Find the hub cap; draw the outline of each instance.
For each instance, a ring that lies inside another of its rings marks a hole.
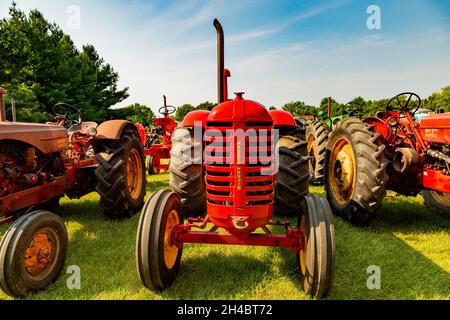
[[[54,261],[54,252],[56,251],[58,243],[57,242],[57,238],[54,233],[50,230],[45,229],[38,232],[34,234],[27,248],[26,249],[24,263],[25,268],[29,275],[33,278],[45,278],[49,272],[50,273],[52,268],[48,268]]]
[[[139,153],[136,149],[132,149],[128,158],[127,165],[127,174],[128,190],[130,195],[133,199],[137,199],[141,193],[143,176],[142,169],[142,163],[141,158]]]
[[[317,149],[315,144],[315,140],[313,136],[310,136],[308,140],[308,155],[310,156],[309,165],[310,169],[310,173],[314,173],[315,171],[316,163]]]
[[[304,236],[304,242],[303,249],[299,252],[300,260],[300,266],[302,275],[305,275],[306,273],[307,252],[307,244],[308,240],[307,236],[308,228],[305,215],[303,215],[301,219],[300,228],[300,229]]]
[[[341,138],[334,143],[330,159],[330,181],[331,189],[336,200],[342,205],[343,205],[349,201],[353,193],[356,180],[355,170],[356,171],[355,159],[352,147],[348,140]]]
[[[165,264],[168,269],[172,269],[174,266],[177,259],[178,253],[179,250],[177,246],[172,243],[171,238],[173,228],[180,223],[179,218],[178,212],[176,210],[172,210],[169,214],[166,223],[165,227],[164,242],[164,258]]]

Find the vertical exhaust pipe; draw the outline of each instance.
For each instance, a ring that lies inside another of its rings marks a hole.
[[[331,97],[328,97],[327,110],[327,117],[331,117],[332,113],[331,106]]]
[[[0,122],[2,122],[6,121],[6,114],[4,100],[4,96],[7,92],[6,90],[0,87]]]
[[[225,66],[224,59],[224,34],[223,29],[220,22],[215,18],[213,24],[217,32],[217,68],[218,73],[217,77],[218,81],[218,104],[225,102],[224,93],[224,70]]]

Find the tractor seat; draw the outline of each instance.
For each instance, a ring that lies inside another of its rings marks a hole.
[[[69,134],[73,133],[77,131],[81,131],[83,133],[87,133],[87,132],[89,128],[93,128],[97,129],[98,125],[96,122],[92,122],[86,121],[87,122],[83,122],[80,124],[71,126],[68,130]]]

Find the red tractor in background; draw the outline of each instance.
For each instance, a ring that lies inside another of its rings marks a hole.
[[[362,120],[351,118],[338,122],[329,138],[325,168],[327,197],[334,212],[356,224],[366,224],[372,220],[381,206],[387,189],[405,196],[415,196],[421,193],[428,207],[450,218],[450,113],[434,115],[423,118],[420,123],[414,121],[414,114],[421,106],[421,98],[416,94],[407,92],[398,95],[389,101],[385,111],[379,112],[376,116]]]
[[[159,109],[160,114],[164,115],[164,117],[155,119],[153,132],[150,132],[146,139],[144,152],[147,157],[146,165],[149,175],[158,174],[163,170],[168,170],[170,162],[170,152],[172,148],[172,135],[177,125],[176,121],[170,118],[170,115],[176,113],[176,107],[167,105],[166,96],[163,96],[164,100],[164,106]],[[161,144],[160,137],[163,136],[163,141]]]
[[[0,87],[0,208],[1,224],[13,222],[4,235],[0,244],[0,287],[6,294],[16,297],[43,289],[54,281],[64,266],[68,244],[67,230],[62,219],[52,212],[58,207],[60,198],[66,196],[77,199],[93,191],[100,193],[100,204],[108,217],[117,218],[129,217],[140,209],[144,202],[146,181],[145,173],[143,147],[136,128],[132,123],[122,120],[107,121],[101,124],[83,121],[81,112],[69,104],[56,104],[53,109],[54,123],[44,124],[7,122],[4,105],[5,90]]]
[[[330,292],[333,281],[335,257],[334,229],[330,207],[326,200],[317,196],[308,196],[309,183],[307,143],[296,136],[305,129],[299,129],[292,115],[283,111],[268,112],[266,108],[257,102],[243,99],[243,93],[236,93],[236,99],[228,99],[227,79],[231,73],[224,68],[224,35],[219,21],[213,20],[218,36],[218,105],[211,111],[194,111],[186,115],[181,125],[174,131],[170,171],[170,185],[172,190],[161,190],[150,197],[143,208],[137,232],[136,253],[137,269],[143,284],[153,290],[165,289],[173,283],[178,273],[184,243],[261,246],[289,248],[297,257],[298,270],[303,279],[303,290],[314,298],[324,297]],[[295,222],[273,220],[274,212],[284,216],[295,216]],[[271,226],[282,226],[284,233],[272,233]]]

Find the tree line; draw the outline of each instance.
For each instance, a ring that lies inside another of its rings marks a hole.
[[[124,108],[111,108],[129,97],[128,87],[118,88],[119,74],[103,59],[93,45],[85,45],[79,50],[74,44],[69,35],[65,34],[59,26],[49,21],[37,10],[31,10],[28,14],[20,10],[14,1],[9,10],[9,16],[0,20],[0,85],[8,90],[8,98],[13,97],[16,101],[17,116],[18,121],[31,122],[43,122],[51,120],[44,113],[51,113],[53,105],[60,102],[72,104],[81,110],[85,119],[98,122],[113,119],[124,119],[150,126],[155,117],[150,107],[143,104],[136,103]],[[332,117],[350,113],[354,116],[363,117],[384,109],[388,99],[373,101],[356,96],[348,105],[331,99]],[[278,107],[295,115],[319,115],[327,110],[328,98],[323,98],[319,106],[308,105],[301,101],[293,101]],[[433,111],[441,110],[450,111],[450,85],[440,92],[434,93],[424,101],[424,106]],[[178,107],[173,119],[181,121],[188,112],[195,110],[212,110],[217,104],[207,101],[197,105],[185,104]],[[6,98],[5,104],[9,113],[11,100]]]

